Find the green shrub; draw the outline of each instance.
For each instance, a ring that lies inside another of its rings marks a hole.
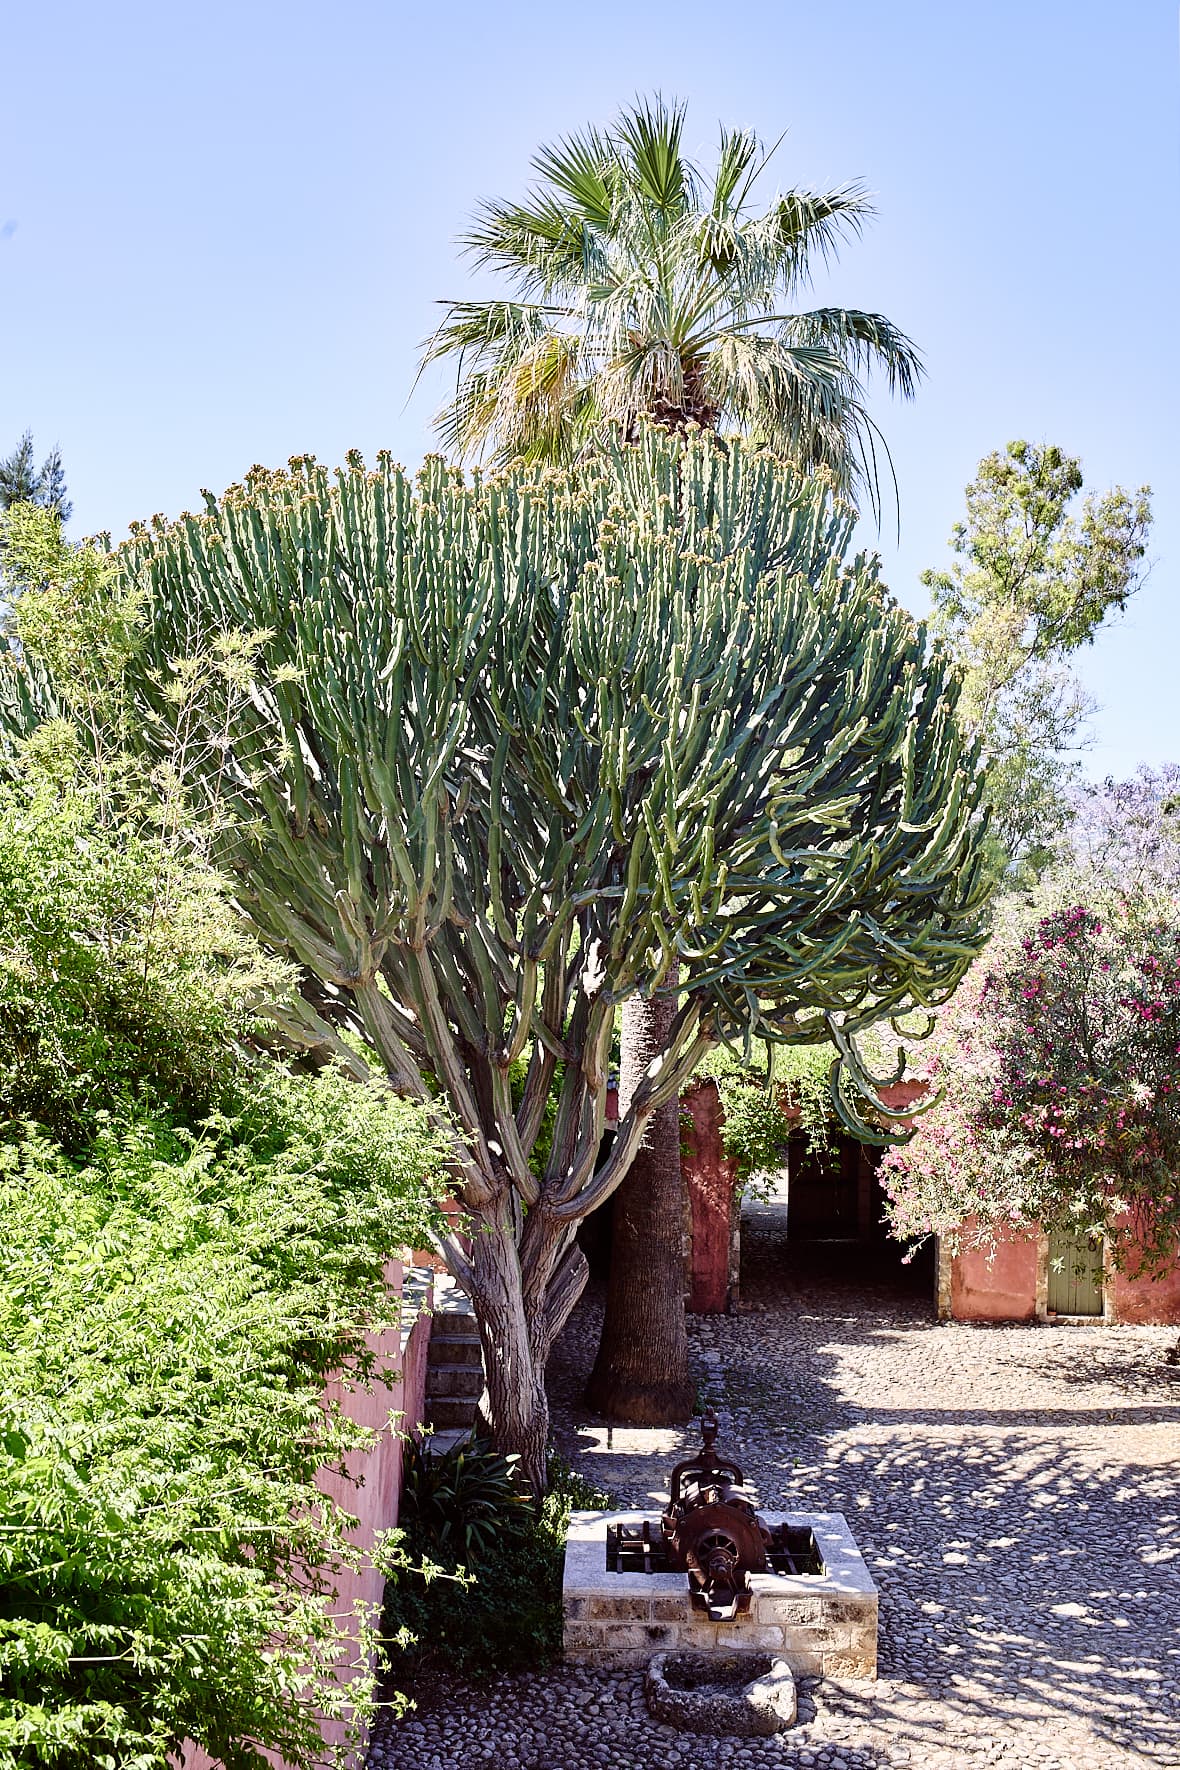
[[[424,1239],[433,1198],[446,1190],[443,1140],[423,1111],[329,1070],[291,1078],[258,1053],[260,1009],[290,1007],[291,973],[261,951],[212,862],[224,818],[191,815],[189,740],[149,768],[133,755],[124,666],[140,644],[140,599],[119,592],[101,555],[64,544],[57,521],[25,508],[4,517],[6,560],[25,586],[0,620],[0,1527],[0,1765],[18,1770],[160,1770],[187,1736],[234,1770],[261,1769],[267,1747],[295,1766],[324,1762],[315,1711],[341,1712],[333,1664],[347,1637],[322,1601],[324,1574],[352,1560],[346,1511],[319,1492],[314,1476],[366,1437],[321,1400],[329,1372],[364,1380],[374,1365],[365,1332],[391,1323],[383,1271],[389,1253]],[[163,691],[174,709],[250,694],[255,635],[228,636],[173,665]],[[321,1049],[346,1051],[321,1024]]]
[[[549,1488],[539,1508],[529,1507],[521,1524],[515,1496],[499,1515],[511,1520],[509,1531],[493,1535],[468,1554],[438,1552],[405,1515],[405,1547],[412,1561],[434,1563],[402,1574],[388,1587],[384,1627],[390,1645],[389,1666],[393,1686],[404,1690],[444,1669],[474,1678],[537,1666],[559,1658],[562,1644],[562,1580],[567,1526],[571,1509],[600,1509],[612,1504],[610,1496],[594,1488],[551,1451],[549,1461]]]
[[[382,1271],[389,1250],[421,1236],[440,1151],[420,1111],[331,1075],[296,1081],[274,1073],[256,1078],[250,1108],[196,1133],[155,1120],[106,1127],[81,1163],[35,1132],[0,1145],[0,1396],[0,1763],[59,1770],[148,1770],[190,1735],[235,1770],[263,1765],[262,1744],[303,1766],[321,1751],[312,1705],[332,1711],[341,1701],[330,1671],[341,1640],[312,1570],[348,1562],[347,1513],[319,1494],[314,1473],[364,1437],[319,1399],[329,1370],[372,1368],[363,1333],[391,1317]]]
[[[416,1543],[433,1556],[456,1553],[476,1562],[488,1553],[498,1538],[522,1535],[531,1516],[528,1499],[516,1486],[517,1457],[502,1455],[480,1440],[468,1439],[439,1454],[413,1440],[408,1442],[399,1518],[404,1528],[412,1532]]]
[[[31,1118],[76,1152],[84,1150],[104,1112],[159,1113],[194,1124],[232,1098],[226,1087],[239,1071],[242,1045],[254,1025],[255,1003],[281,980],[278,968],[267,964],[230,909],[222,882],[194,856],[182,860],[130,825],[108,831],[98,821],[93,803],[75,795],[12,786],[0,790],[0,1130]]]
[[[723,1143],[726,1155],[736,1163],[738,1182],[744,1191],[758,1192],[769,1176],[785,1164],[788,1139],[793,1131],[802,1131],[810,1149],[819,1156],[831,1149],[838,1126],[831,1104],[829,1077],[834,1052],[830,1046],[771,1047],[757,1040],[747,1057],[723,1046],[708,1055],[700,1072],[716,1079],[724,1111]]]

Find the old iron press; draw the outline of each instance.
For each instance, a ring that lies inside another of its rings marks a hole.
[[[745,1483],[741,1467],[714,1450],[719,1424],[711,1412],[702,1417],[702,1446],[695,1456],[676,1465],[671,1474],[669,1503],[660,1519],[669,1571],[687,1571],[692,1603],[713,1621],[729,1620],[750,1606],[749,1574],[767,1570],[771,1533],[757,1514],[758,1494]]]

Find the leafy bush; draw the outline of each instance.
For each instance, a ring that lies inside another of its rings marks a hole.
[[[462,1441],[443,1453],[432,1453],[429,1446],[411,1440],[407,1447],[399,1520],[431,1555],[456,1552],[476,1561],[488,1553],[498,1538],[520,1535],[527,1527],[530,1503],[515,1484],[518,1457],[501,1455],[488,1444],[475,1439]]]
[[[384,1627],[387,1638],[398,1645],[390,1657],[390,1674],[397,1688],[410,1687],[445,1669],[476,1678],[538,1665],[559,1658],[562,1642],[561,1596],[566,1532],[571,1509],[600,1509],[612,1504],[610,1496],[592,1487],[551,1451],[548,1464],[549,1488],[539,1508],[528,1507],[521,1525],[515,1495],[499,1515],[512,1521],[506,1534],[497,1533],[469,1554],[439,1553],[407,1518],[405,1547],[414,1563],[426,1559],[426,1567],[414,1566],[388,1587]]]
[[[785,1163],[788,1137],[799,1129],[817,1155],[831,1148],[838,1126],[832,1109],[829,1076],[834,1053],[831,1046],[773,1048],[758,1041],[748,1057],[723,1046],[709,1055],[700,1072],[715,1077],[725,1113],[723,1140],[726,1155],[736,1163],[738,1183],[746,1192],[753,1191]]]
[[[103,1112],[160,1113],[194,1123],[228,1102],[227,1084],[239,1073],[242,1043],[254,1025],[257,1003],[286,981],[282,971],[265,960],[230,909],[222,882],[194,856],[172,857],[154,837],[127,825],[104,829],[91,798],[44,788],[0,787],[0,1126],[32,1119],[74,1151],[85,1149]]]
[[[1035,901],[1012,904],[992,944],[945,1011],[925,1059],[926,1077],[941,1096],[906,1146],[890,1152],[882,1166],[895,1234],[941,1233],[957,1244],[963,1220],[974,1220],[968,1234],[989,1243],[1000,1224],[1033,1222],[1109,1239],[1114,1260],[1161,1270],[1174,1263],[1180,1216],[1180,899],[1174,893],[1113,890],[1067,869],[1051,875]],[[1090,887],[1081,903],[1074,894],[1083,883]]]
[[[258,1011],[290,1005],[290,973],[261,952],[212,861],[220,822],[190,816],[188,739],[148,769],[131,754],[124,666],[141,641],[138,597],[119,593],[100,554],[64,544],[57,521],[24,507],[4,517],[5,563],[21,575],[0,651],[0,1385],[0,1764],[24,1770],[155,1770],[189,1736],[234,1770],[263,1765],[269,1747],[295,1767],[324,1761],[315,1711],[342,1712],[334,1666],[352,1640],[322,1600],[331,1571],[353,1559],[346,1511],[321,1493],[314,1477],[366,1436],[321,1401],[325,1376],[340,1369],[363,1381],[374,1365],[365,1334],[392,1319],[383,1268],[390,1252],[424,1238],[433,1198],[445,1191],[443,1137],[423,1111],[333,1071],[291,1078],[257,1053]],[[178,659],[162,689],[173,707],[249,693],[252,636],[227,635],[193,662]],[[321,1024],[320,1052],[352,1053]],[[364,1679],[351,1683],[347,1703],[364,1702]]]
[[[363,1436],[320,1403],[324,1375],[338,1368],[371,1369],[363,1332],[390,1319],[382,1268],[389,1249],[421,1237],[439,1147],[419,1110],[331,1075],[301,1081],[260,1075],[249,1108],[196,1134],[156,1120],[106,1128],[81,1166],[36,1132],[0,1146],[0,1205],[6,1228],[0,1259],[0,1513],[0,1760],[22,1766],[146,1770],[191,1735],[234,1770],[263,1765],[260,1744],[303,1766],[321,1750],[310,1706],[340,1708],[331,1670],[342,1640],[312,1571],[348,1561],[347,1514],[320,1495],[313,1476]]]

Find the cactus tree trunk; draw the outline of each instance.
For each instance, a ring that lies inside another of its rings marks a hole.
[[[487,1389],[486,1405],[495,1441],[502,1451],[520,1455],[522,1471],[535,1492],[544,1492],[549,1413],[544,1381],[544,1361],[547,1354],[543,1293],[527,1296],[518,1248],[513,1232],[510,1207],[500,1212],[486,1214],[478,1224],[472,1239],[472,1301],[480,1332]]]

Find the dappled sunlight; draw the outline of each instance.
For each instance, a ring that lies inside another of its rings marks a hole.
[[[1180,1763],[1180,1392],[1165,1361],[1176,1330],[1108,1327],[1078,1330],[938,1324],[923,1297],[787,1259],[773,1211],[763,1207],[747,1225],[743,1275],[750,1313],[690,1319],[699,1391],[721,1409],[724,1434],[768,1508],[844,1512],[881,1593],[880,1680],[874,1685],[823,1685],[813,1693],[814,1716],[789,1750],[838,1751],[848,1765],[959,1764],[984,1753],[990,1762],[1094,1767]],[[627,1503],[648,1502],[668,1464],[640,1438],[675,1446],[678,1436],[606,1428],[578,1407],[578,1378],[592,1352],[599,1305],[586,1298],[554,1357],[551,1377],[562,1448]],[[757,1761],[787,1762],[784,1745]]]

